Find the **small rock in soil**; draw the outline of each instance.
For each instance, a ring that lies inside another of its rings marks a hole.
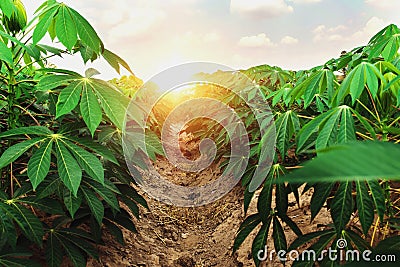
[[[195,262],[193,258],[189,256],[183,256],[179,258],[176,262],[176,264],[177,264],[182,267],[195,267]]]

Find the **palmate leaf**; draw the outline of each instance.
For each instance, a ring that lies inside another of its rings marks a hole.
[[[346,226],[350,219],[353,210],[352,187],[352,181],[347,181],[345,182],[341,182],[337,191],[332,201],[331,210],[331,216],[333,219],[336,231],[340,234],[342,230],[344,230]]]
[[[265,248],[268,236],[270,224],[271,224],[272,217],[270,217],[268,221],[264,223],[263,224],[253,241],[251,250],[252,252],[253,259],[255,263],[256,267],[260,265],[260,260],[259,258],[260,254],[268,253],[265,250]],[[265,253],[260,253],[261,251]]]
[[[72,75],[68,74],[69,75],[52,75],[46,76],[39,81],[35,88],[36,90],[45,91],[51,90],[60,86],[64,86],[69,84],[70,82],[75,80],[79,78],[79,76]]]
[[[100,80],[92,78],[88,84],[88,86],[92,88],[95,92],[100,101],[100,103],[105,113],[112,123],[120,129],[122,129],[123,124],[125,117],[126,111],[129,104],[129,98],[123,95],[123,94],[110,84]]]
[[[78,247],[72,243],[61,236],[56,234],[56,237],[64,249],[64,250],[75,267],[85,267],[87,262],[85,257],[79,247]]]
[[[322,114],[311,120],[307,124],[302,127],[297,136],[297,153],[300,153],[306,149],[311,146],[311,144],[316,141],[312,138],[316,138],[315,133],[317,133],[319,129],[320,124],[323,124],[332,114],[335,110],[336,109],[332,109]]]
[[[356,139],[354,125],[354,120],[352,116],[352,112],[353,110],[349,107],[344,105],[334,108],[333,111],[323,124],[320,124],[320,131],[318,136],[316,140],[316,149],[319,150],[323,149],[333,144],[345,143]]]
[[[337,92],[336,99],[336,105],[340,105],[345,97],[350,94],[352,98],[353,105],[361,95],[367,86],[373,98],[376,98],[378,90],[378,77],[382,84],[386,85],[385,79],[376,66],[371,63],[367,62],[362,62],[353,69],[348,75],[342,83]]]
[[[63,193],[63,197],[64,203],[72,218],[74,218],[74,216],[76,212],[80,207],[82,202],[82,198],[83,198],[82,194],[80,193],[76,196],[74,196],[72,192],[70,190],[66,189],[65,189]]]
[[[77,28],[73,17],[68,7],[62,4],[61,4],[58,11],[56,19],[55,26],[56,34],[61,43],[69,50],[71,50],[74,45],[76,44],[77,40]]]
[[[357,194],[356,197],[356,201],[360,222],[364,233],[366,236],[374,219],[374,210],[373,203],[370,196],[369,195],[367,187],[365,183],[365,181],[356,181],[356,190]]]
[[[272,238],[273,236],[275,250],[278,251],[282,250],[287,251],[287,243],[284,231],[282,226],[276,216],[274,216],[273,219],[273,229]]]
[[[103,185],[93,180],[88,180],[84,182],[89,186],[111,207],[115,210],[119,211],[120,209],[119,203],[115,192],[106,185],[108,184]]]
[[[233,252],[235,252],[241,245],[248,236],[255,228],[255,227],[261,223],[261,218],[259,213],[255,214],[253,214],[249,216],[244,220],[240,226],[234,242],[233,248]]]
[[[272,200],[272,192],[274,184],[271,178],[272,177],[267,177],[262,190],[260,193],[259,198],[257,202],[257,209],[262,221],[265,223],[269,220],[271,211],[272,210],[271,206]]]
[[[312,245],[308,248],[299,256],[300,260],[299,261],[295,261],[292,266],[305,266],[310,267],[314,266],[314,261],[313,257],[308,258],[310,254],[306,254],[306,252],[305,251],[314,251],[317,259],[321,254],[323,250],[325,250],[328,245],[336,236],[335,232],[331,232],[320,236],[319,240]]]
[[[84,146],[89,149],[98,154],[104,158],[118,165],[118,161],[110,150],[104,146],[100,145],[100,144],[95,142],[90,139],[86,138],[77,138],[70,136],[66,137],[72,141]]]
[[[33,146],[47,138],[48,137],[39,137],[31,139],[30,139],[17,144],[10,147],[1,155],[0,160],[0,169],[6,166],[11,163],[17,159],[24,153]]]
[[[56,118],[60,118],[59,117],[68,113],[72,110],[77,106],[80,99],[81,93],[83,86],[83,81],[74,81],[62,90],[59,96],[58,101],[56,107]]]
[[[82,175],[82,171],[80,167],[74,158],[60,140],[56,140],[55,144],[56,150],[58,171],[61,179],[65,185],[73,194],[76,198]]]
[[[366,180],[371,181],[384,178],[387,179],[400,179],[398,163],[398,158],[400,158],[400,145],[391,143],[375,141],[366,141],[364,142],[352,142],[341,145],[333,146],[324,150],[314,159],[305,163],[303,168],[298,169],[284,176],[278,177],[278,182],[326,182],[360,180]]]
[[[88,239],[85,235],[87,234],[83,235],[80,233],[87,233],[83,231],[80,232],[72,230],[78,230],[73,228],[70,229],[60,230],[57,232],[57,236],[63,242],[67,240],[68,241],[84,252],[88,255],[98,260],[98,254],[96,250],[91,243],[93,239],[92,239],[91,235]]]
[[[84,84],[82,92],[82,96],[80,105],[80,109],[83,119],[88,127],[93,137],[95,131],[100,124],[100,123],[102,119],[102,114],[101,109],[95,94],[88,84]]]
[[[40,147],[34,154],[30,159],[28,163],[28,176],[32,184],[34,191],[38,185],[42,182],[47,175],[49,171],[50,167],[51,155],[53,141],[51,138],[46,141],[42,143]]]
[[[293,135],[297,133],[299,131],[300,127],[300,123],[296,113],[291,110],[289,110],[279,116],[275,123],[277,135],[277,147],[279,150],[283,158],[285,156],[290,144],[290,140],[292,139]]]
[[[13,56],[10,48],[8,48],[6,44],[1,41],[0,42],[0,60],[1,60],[11,65],[13,65]]]
[[[54,231],[50,231],[46,244],[45,254],[46,258],[46,261],[49,267],[57,267],[61,266],[63,259],[64,256],[63,249],[60,242],[55,236],[55,235]]]
[[[76,23],[77,32],[82,42],[86,45],[97,54],[100,52],[101,46],[102,44],[100,39],[96,32],[86,19],[78,13],[78,12],[71,8],[69,8],[69,10],[72,15],[74,19],[75,25]]]
[[[385,201],[385,196],[384,192],[382,188],[377,180],[369,180],[367,182],[370,189],[370,191],[377,213],[378,214],[381,221],[383,221],[384,216],[386,208]]]
[[[50,135],[54,133],[47,128],[42,126],[30,126],[28,127],[21,127],[9,130],[0,134],[0,138],[9,137],[20,135]]]
[[[81,189],[84,197],[92,213],[99,225],[101,226],[104,215],[104,207],[102,203],[98,198],[93,191],[88,188],[82,185]]]
[[[321,209],[329,196],[335,183],[316,183],[314,187],[314,192],[312,196],[310,205],[311,215],[311,221],[314,219]]]
[[[124,67],[127,71],[128,70],[133,76],[134,74],[129,66],[126,61],[125,61],[120,57],[109,50],[105,49],[104,50],[102,54],[102,55],[111,66],[120,74],[120,65]]]
[[[36,44],[44,37],[50,26],[54,18],[54,17],[58,10],[58,7],[53,7],[45,12],[41,17],[33,32],[33,43]]]
[[[19,204],[13,203],[9,205],[0,202],[0,209],[16,222],[16,223],[22,231],[25,237],[41,246],[44,233],[43,229],[42,224],[38,218],[30,211],[23,206]]]
[[[395,24],[391,24],[386,27],[380,31],[374,36],[373,36],[369,42],[369,46],[367,48],[370,50],[369,59],[382,55],[386,61],[392,61],[399,49],[400,40],[399,36],[400,30]]]
[[[73,155],[82,169],[91,177],[102,184],[104,184],[104,170],[102,164],[98,158],[84,149],[68,141],[64,140],[62,141]]]

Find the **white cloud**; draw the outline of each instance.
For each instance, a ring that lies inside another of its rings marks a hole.
[[[161,10],[147,7],[139,7],[127,12],[123,12],[119,14],[122,18],[118,24],[113,25],[109,31],[111,38],[122,38],[132,36],[137,36],[148,32],[152,27],[160,24],[162,20],[166,17],[165,12]]]
[[[400,5],[399,1],[395,0],[365,0],[365,2],[366,4],[376,8],[385,9],[395,9],[400,7]]]
[[[354,39],[360,42],[366,43],[372,36],[389,24],[390,23],[386,22],[382,19],[375,17],[371,17],[373,18],[370,18],[362,29],[352,34],[352,39]]]
[[[231,0],[230,9],[231,13],[254,18],[267,18],[276,17],[293,12],[293,7],[289,6],[284,0]]]
[[[314,36],[313,39],[314,42],[324,41],[328,40],[329,41],[339,41],[344,40],[343,34],[347,29],[347,27],[343,25],[339,25],[334,27],[327,28],[326,25],[318,25],[313,31]]]
[[[337,44],[344,45],[349,47],[353,46],[357,46],[365,44],[369,41],[372,36],[389,24],[389,22],[383,19],[376,17],[371,17],[365,24],[358,29],[355,29],[351,27],[347,27],[343,25],[339,25],[334,27],[329,27],[329,28],[325,25],[320,25],[316,27],[313,31],[314,36],[313,39],[314,42],[331,42],[337,45]]]
[[[254,48],[261,47],[271,47],[276,46],[266,35],[265,33],[260,33],[260,34],[252,36],[248,36],[242,37],[239,41],[238,45],[242,47],[250,47]]]
[[[291,36],[284,36],[281,40],[281,42],[280,40],[281,44],[290,45],[296,44],[300,41],[299,40]]]

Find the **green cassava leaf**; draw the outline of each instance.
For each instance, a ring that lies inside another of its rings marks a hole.
[[[99,125],[102,119],[102,114],[101,109],[95,94],[87,82],[85,85],[83,86],[81,102],[80,103],[80,109],[83,119],[88,127],[93,137],[95,131]]]
[[[68,113],[72,110],[77,106],[80,99],[81,93],[83,86],[83,82],[81,81],[74,81],[62,90],[59,96],[56,108],[56,114],[57,114],[56,118],[60,118],[59,117]]]
[[[307,144],[311,143],[313,142],[313,138],[315,138],[315,133],[318,132],[320,124],[322,124],[331,116],[334,111],[335,113],[335,109],[332,109],[322,114],[311,120],[305,125],[302,127],[297,136],[297,153],[300,153],[306,149],[307,149]]]
[[[335,183],[316,183],[314,186],[314,192],[312,196],[310,205],[311,215],[311,221],[314,219],[321,209],[329,196]]]
[[[96,32],[86,19],[82,16],[75,10],[71,8],[69,8],[69,10],[73,17],[76,24],[77,32],[82,42],[95,52],[99,54],[101,46],[101,41],[99,37]]]
[[[127,62],[122,59],[122,58],[110,51],[106,49],[105,48],[102,54],[102,55],[111,66],[120,74],[120,65],[124,67],[127,70],[133,75],[134,75],[131,69],[127,63]]]
[[[374,218],[374,210],[373,203],[370,196],[369,195],[367,187],[365,183],[365,181],[360,181],[360,180],[355,182],[356,184],[356,191],[357,193],[356,198],[356,202],[360,221],[364,234],[367,235],[371,225],[372,225]]]
[[[367,181],[370,191],[377,213],[379,216],[381,221],[383,221],[386,208],[385,200],[385,196],[384,192],[382,188],[377,180],[370,180],[368,181]]]
[[[71,153],[72,153],[74,157],[77,161],[81,168],[91,177],[102,184],[104,184],[104,170],[102,164],[98,158],[96,156],[82,148],[70,142],[65,140],[65,142],[63,139],[63,142]]]
[[[44,180],[48,173],[50,168],[51,156],[52,147],[53,141],[52,139],[48,139],[48,140],[42,143],[40,147],[33,155],[30,159],[28,163],[28,176],[32,184],[34,191],[40,183]]]
[[[13,59],[12,50],[9,48],[8,48],[6,44],[0,41],[0,60],[5,62],[11,65],[13,65]]]
[[[340,234],[342,230],[344,230],[346,226],[350,219],[353,210],[352,187],[352,182],[348,181],[344,182],[341,182],[337,191],[332,201],[331,212],[331,216],[334,222],[336,231]]]
[[[21,127],[9,130],[0,134],[0,138],[9,137],[20,135],[50,135],[54,133],[47,128],[42,126],[30,126],[28,127]]]
[[[233,249],[233,251],[236,251],[241,245],[248,236],[255,228],[255,227],[261,223],[261,218],[259,213],[255,214],[254,214],[247,217],[240,226],[234,242]]]
[[[62,247],[60,242],[55,236],[54,232],[50,231],[49,236],[46,243],[46,247],[45,251],[46,261],[49,267],[57,267],[61,266],[63,259],[64,255]]]
[[[255,263],[256,267],[260,265],[260,261],[259,256],[263,254],[264,253],[268,253],[265,250],[266,245],[270,226],[272,217],[271,219],[271,216],[268,221],[262,225],[262,226],[253,241],[251,250],[252,252],[253,259]]]
[[[303,167],[287,175],[280,178],[280,181],[295,182],[327,182],[357,180],[374,180],[383,178],[390,179],[400,179],[399,168],[397,162],[400,157],[400,145],[386,142],[372,141],[364,142],[352,142],[340,145],[333,146],[320,152],[320,154],[314,159],[305,163]]]
[[[33,146],[38,143],[44,140],[47,137],[38,137],[36,138],[30,139],[17,144],[10,147],[1,155],[0,160],[0,169],[6,166],[11,163],[17,159],[24,153]]]
[[[76,212],[80,207],[82,202],[82,194],[77,194],[77,196],[74,196],[72,192],[70,190],[66,189],[65,189],[63,193],[63,197],[64,203],[72,218],[74,218],[74,216]]]
[[[120,129],[122,129],[123,124],[125,117],[126,111],[130,100],[114,87],[110,84],[100,80],[96,79],[91,79],[91,83],[88,83],[88,87],[91,87],[95,92],[100,101],[100,103],[105,113],[112,123]]]
[[[0,207],[7,215],[13,219],[22,231],[24,233],[25,237],[41,246],[44,234],[42,224],[38,218],[30,211],[25,207],[19,204],[13,203],[9,205],[0,202]]]
[[[55,144],[56,150],[58,171],[61,179],[65,185],[73,194],[76,198],[82,175],[82,171],[80,166],[61,141],[57,140],[56,139]]]
[[[84,197],[92,213],[99,225],[101,226],[104,215],[104,207],[102,203],[98,198],[94,192],[88,188],[84,186],[81,189]]]
[[[71,50],[74,45],[76,44],[77,40],[77,29],[73,16],[71,15],[70,8],[64,5],[60,5],[56,18],[55,26],[56,34],[61,43],[69,50]]]
[[[48,30],[53,19],[58,10],[58,7],[54,7],[44,13],[39,20],[39,21],[34,30],[33,35],[33,43],[36,44],[43,38]]]
[[[262,190],[260,193],[259,198],[257,204],[257,209],[263,222],[266,223],[270,218],[272,198],[273,183],[271,178],[269,179],[267,178],[265,182]]]
[[[277,117],[279,118],[275,121],[275,125],[277,134],[277,147],[279,150],[282,156],[285,156],[290,144],[290,141],[295,133],[299,131],[300,125],[299,120],[296,113],[291,110],[290,110]]]
[[[36,86],[35,89],[41,91],[46,91],[54,89],[60,86],[64,86],[69,84],[69,83],[74,80],[78,78],[77,77],[72,75],[50,75],[43,78],[42,78]]]
[[[118,161],[110,150],[104,146],[103,146],[98,143],[97,143],[90,139],[86,138],[76,138],[68,135],[68,139],[81,145],[86,147],[108,160],[118,165]]]
[[[282,226],[276,216],[274,216],[273,219],[273,231],[272,235],[274,242],[274,246],[276,251],[282,251],[280,250],[287,251],[287,243],[285,234]]]

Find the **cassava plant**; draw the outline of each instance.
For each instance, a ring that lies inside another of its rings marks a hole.
[[[104,227],[123,244],[122,227],[135,232],[132,216],[139,216],[139,205],[147,207],[146,201],[131,187],[132,178],[124,166],[123,158],[104,145],[104,131],[111,129],[120,136],[125,111],[130,99],[113,86],[94,77],[98,72],[89,68],[83,76],[74,71],[49,67],[48,59],[66,54],[73,55],[78,54],[85,63],[103,58],[119,73],[121,66],[132,72],[125,61],[107,49],[89,22],[74,9],[54,0],[44,1],[35,12],[34,18],[28,20],[21,0],[1,0],[0,5],[0,174],[0,266],[32,266],[35,260],[42,261],[38,251],[42,251],[48,266],[60,266],[65,259],[64,255],[76,266],[85,266],[88,257],[99,258],[95,246],[102,243],[102,232]],[[47,33],[56,46],[40,43]],[[129,210],[121,207],[121,200]],[[115,141],[118,149],[118,137]]]

